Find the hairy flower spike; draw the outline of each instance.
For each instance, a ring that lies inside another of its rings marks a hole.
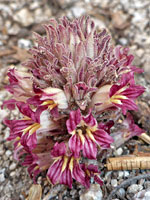
[[[119,116],[122,112],[124,116],[130,110],[137,110],[135,102],[136,98],[144,92],[144,88],[135,84],[134,77],[135,72],[143,72],[131,64],[134,56],[129,54],[129,49],[120,46],[114,47],[111,42],[111,37],[105,29],[98,33],[92,20],[88,17],[82,17],[71,22],[65,17],[58,23],[55,19],[51,19],[49,25],[45,25],[46,34],[45,38],[35,33],[37,45],[30,50],[33,57],[23,64],[27,67],[26,73],[15,69],[10,69],[8,73],[10,83],[6,88],[13,96],[13,98],[4,102],[2,108],[5,106],[12,111],[16,106],[22,115],[22,119],[4,119],[4,123],[10,128],[10,135],[8,140],[14,140],[14,157],[22,163],[22,165],[28,166],[28,172],[35,182],[39,173],[43,171],[47,171],[47,178],[51,184],[55,184],[59,183],[67,185],[71,188],[74,179],[86,187],[90,187],[90,178],[93,177],[95,181],[102,185],[102,181],[99,176],[98,166],[86,164],[87,159],[97,159],[97,155],[100,150],[109,148],[113,140],[111,133],[111,127],[115,125],[116,119],[108,114],[116,109]],[[144,131],[135,125],[131,116],[128,114],[124,122],[125,126],[129,129],[130,135],[125,135],[125,140],[133,136],[141,134]]]

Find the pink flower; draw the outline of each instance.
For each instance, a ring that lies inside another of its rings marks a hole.
[[[112,136],[114,139],[114,145],[117,147],[121,145],[127,141],[131,138],[135,136],[139,136],[146,131],[142,130],[139,126],[135,124],[132,116],[130,113],[127,113],[126,117],[120,125],[120,130],[116,131],[112,134]]]
[[[63,91],[63,90],[57,88],[53,88],[49,87],[49,88],[44,89],[40,91],[34,96],[30,98],[27,100],[28,104],[30,104],[35,106],[39,106],[39,105],[47,107],[51,112],[51,114],[57,117],[58,115],[58,111],[63,109],[67,109],[68,106],[67,99]]]
[[[73,180],[74,179],[84,185],[85,185],[85,176],[84,172],[81,168],[80,164],[79,163],[79,158],[76,158],[70,155],[65,154],[67,153],[66,145],[63,142],[59,144],[57,143],[55,144],[53,149],[51,152],[51,154],[54,160],[53,164],[50,167],[48,171],[47,175],[52,184],[60,183],[63,184],[68,185],[71,189]]]
[[[112,137],[107,134],[103,129],[99,128],[97,122],[95,118],[93,117],[91,111],[86,117],[82,116],[80,111],[79,109],[76,111],[71,111],[70,113],[70,117],[67,121],[66,123],[68,131],[72,136],[71,137],[69,140],[69,147],[75,157],[79,157],[80,152],[82,149],[83,153],[83,156],[88,158],[91,159],[96,159],[97,153],[97,145],[102,148],[109,148],[111,143],[113,142],[113,141]]]
[[[98,166],[96,166],[92,164],[91,164],[87,166],[84,164],[82,164],[82,168],[85,173],[86,177],[85,176],[86,182],[85,180],[86,186],[86,188],[89,188],[90,186],[90,181],[91,177],[94,177],[94,181],[96,182],[101,186],[103,185],[103,181],[97,176],[101,173],[100,172],[98,169]]]
[[[35,182],[38,175],[43,171],[47,171],[47,176],[51,183],[55,184],[59,183],[67,185],[71,188],[74,179],[86,187],[90,187],[90,177],[93,177],[101,186],[102,182],[98,175],[100,173],[97,166],[87,164],[88,159],[97,159],[97,154],[103,149],[108,149],[113,141],[111,128],[116,124],[116,118],[113,114],[114,108],[118,113],[117,119],[121,116],[125,115],[128,110],[136,110],[137,107],[134,100],[144,92],[144,87],[135,84],[134,79],[134,73],[143,71],[132,65],[133,55],[129,55],[129,49],[118,46],[114,47],[111,41],[111,37],[105,29],[97,32],[94,22],[88,17],[84,16],[71,22],[64,16],[59,23],[54,19],[50,19],[50,24],[44,26],[47,35],[43,37],[35,33],[37,43],[30,51],[32,58],[23,64],[26,68],[25,72],[18,70],[10,69],[8,73],[10,84],[5,88],[13,95],[12,99],[4,101],[2,108],[5,106],[11,110],[18,108],[21,115],[19,119],[5,119],[4,122],[10,129],[10,133],[8,140],[14,141],[14,158],[20,161],[24,165],[28,167],[28,172]],[[141,133],[141,129],[133,123],[133,119],[127,115],[127,119],[124,121],[127,134],[123,135],[126,139]]]
[[[119,85],[106,85],[102,87],[93,95],[92,100],[92,106],[95,106],[95,110],[98,112],[101,112],[107,109],[114,107],[118,107],[122,109],[123,114],[126,114],[127,110],[137,110],[137,106],[134,101],[134,100],[144,92],[144,87],[136,85],[135,84],[134,80],[133,73],[129,73],[127,74],[123,74],[122,78],[119,83]]]
[[[34,94],[33,90],[33,86],[32,75],[30,73],[18,71],[14,69],[10,69],[8,73],[9,79],[10,84],[7,86],[6,87],[7,90],[11,93],[12,93],[14,98],[18,101],[26,101],[28,98],[33,96]]]
[[[43,135],[45,132],[49,132],[48,135],[50,135],[50,131],[54,130],[59,128],[58,124],[51,121],[49,113],[46,111],[44,107],[40,107],[34,112],[32,111],[30,107],[22,102],[17,102],[16,104],[18,108],[20,111],[24,116],[21,120],[9,120],[5,119],[4,122],[10,129],[11,131],[8,140],[15,140],[17,143],[17,147],[21,146],[20,145],[24,146],[25,149],[28,148],[32,150],[36,147],[37,143],[37,137],[40,137],[40,133],[43,132]]]

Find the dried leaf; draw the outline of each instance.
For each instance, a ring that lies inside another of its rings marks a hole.
[[[17,52],[16,51],[15,49],[6,49],[0,52],[0,57],[11,55]]]
[[[41,200],[42,192],[42,190],[41,185],[35,184],[33,184],[30,189],[29,191],[29,195],[27,199],[25,200]]]

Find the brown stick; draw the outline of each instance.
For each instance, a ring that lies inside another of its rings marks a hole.
[[[145,154],[145,157],[143,152],[140,156],[140,152],[138,155],[120,156],[122,157],[109,158],[108,157],[107,162],[105,166],[108,168],[106,169],[110,171],[113,170],[125,170],[142,169],[150,169],[150,154],[148,153]]]
[[[0,52],[0,57],[11,55],[17,52],[15,51],[17,50],[12,49],[14,50],[10,49],[7,49]]]

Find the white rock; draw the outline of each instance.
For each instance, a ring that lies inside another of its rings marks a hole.
[[[119,171],[118,173],[118,177],[121,178],[123,177],[124,173],[123,171]]]
[[[126,46],[128,44],[128,40],[125,38],[120,38],[119,41],[121,45]]]
[[[8,30],[8,34],[11,35],[17,35],[19,32],[21,28],[20,28],[18,24],[16,24],[16,23],[12,25]]]
[[[9,137],[10,131],[8,127],[5,129],[4,136],[4,140],[5,140]]]
[[[142,57],[144,53],[144,50],[143,49],[139,49],[136,51],[136,54],[138,57]]]
[[[133,193],[134,194],[142,190],[143,188],[143,186],[142,185],[132,184],[132,185],[128,187],[127,191],[129,192],[127,193]]]
[[[3,46],[3,43],[0,39],[0,46]]]
[[[12,171],[16,169],[17,164],[13,162],[9,167],[10,170]]]
[[[40,2],[38,1],[36,1],[34,2],[29,5],[31,10],[33,10],[39,7],[40,7]]]
[[[114,188],[115,187],[118,185],[117,179],[113,179],[111,180],[111,184]]]
[[[12,171],[10,174],[11,178],[12,177],[16,175],[15,171]]]
[[[4,182],[5,180],[5,175],[4,177],[5,169],[1,169],[3,170],[0,170],[0,183]]]
[[[13,14],[11,9],[8,5],[2,4],[0,2],[0,10],[5,18],[6,17],[9,15],[12,15]]]
[[[24,8],[22,9],[15,14],[14,16],[14,20],[20,23],[24,26],[26,27],[29,26],[34,23],[34,19],[32,14],[31,14],[27,8]]]
[[[128,177],[130,175],[128,171],[124,171],[124,177]]]
[[[8,29],[10,29],[12,22],[10,20],[6,20],[5,23],[5,27]]]
[[[136,23],[144,19],[142,15],[140,15],[142,14],[138,12],[134,12],[133,14],[134,18],[133,16],[132,21],[134,23]]]
[[[8,149],[5,153],[5,154],[8,158],[11,154],[12,156],[12,152],[9,150]]]
[[[23,48],[27,48],[27,49],[31,47],[32,46],[32,42],[30,40],[24,39],[19,39],[18,42],[18,47]]]
[[[74,7],[71,9],[73,13],[74,16],[78,18],[79,17],[83,15],[84,13],[85,15],[86,10],[82,7],[76,7],[78,6]]]
[[[106,26],[104,22],[103,21],[96,18],[92,18],[92,19],[94,22],[96,27],[100,29],[105,28],[106,28]]]
[[[147,191],[145,194],[145,200],[149,200],[150,198],[150,191]]]
[[[86,191],[80,195],[80,200],[102,200],[102,195],[103,197],[102,192],[99,185],[97,184],[91,184],[90,188],[88,190],[84,190]]]
[[[127,193],[133,193],[134,194],[138,192],[138,185],[136,184],[132,184],[132,185],[128,187],[127,191],[129,192]]]
[[[118,156],[122,155],[123,151],[123,149],[121,147],[117,149],[116,152],[113,153],[117,156]]]
[[[4,150],[2,149],[0,149],[0,155],[3,155],[4,154]]]

